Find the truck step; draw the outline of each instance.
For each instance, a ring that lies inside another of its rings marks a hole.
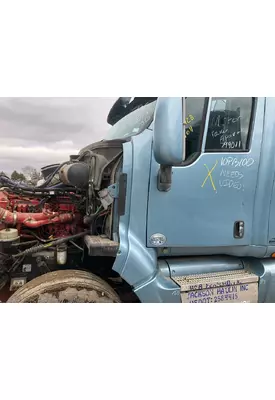
[[[119,243],[111,240],[105,236],[87,235],[85,235],[84,240],[87,247],[89,256],[110,256],[115,257],[119,248]]]
[[[173,279],[180,287],[182,303],[258,303],[258,276],[247,270],[234,271],[220,272],[195,275],[190,275],[177,277],[173,277]]]

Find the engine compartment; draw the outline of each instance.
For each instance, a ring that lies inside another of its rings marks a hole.
[[[112,227],[114,198],[109,190],[110,186],[115,187],[115,175],[122,161],[122,147],[123,141],[119,140],[97,142],[81,150],[78,155],[71,155],[70,159],[60,164],[43,167],[41,171],[43,175],[43,181],[40,185],[35,187],[13,181],[5,175],[0,175],[0,289],[6,290],[5,299],[9,297],[15,290],[33,278],[45,273],[58,269],[91,269],[92,261],[91,252],[87,247],[87,243],[91,242],[91,238],[96,237],[112,241]],[[109,262],[104,262],[97,271],[99,276]],[[96,245],[104,247],[104,240],[97,240]],[[100,255],[111,255],[102,251]]]

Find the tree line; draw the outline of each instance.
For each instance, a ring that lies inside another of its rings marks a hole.
[[[14,170],[11,175],[10,174],[10,179],[14,181],[27,183],[32,185],[36,185],[41,178],[42,180],[42,174],[35,168],[31,166],[24,166],[26,167],[22,168],[22,172],[18,172],[17,170]],[[1,173],[0,171],[0,175],[3,174],[7,176],[9,176],[9,175],[2,171]]]

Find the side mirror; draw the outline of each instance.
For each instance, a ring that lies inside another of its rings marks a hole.
[[[162,191],[167,191],[171,188],[172,172],[172,166],[181,164],[185,159],[185,113],[185,98],[179,97],[168,97],[164,98],[158,98],[156,106],[154,119],[153,146],[154,157],[160,165],[160,169],[158,177],[158,189]]]
[[[177,97],[167,97],[165,98],[158,98],[155,111],[154,122],[154,140],[153,145],[154,155],[157,162],[162,165],[173,166],[182,163],[185,159],[185,126],[183,122],[185,119],[185,98]]]

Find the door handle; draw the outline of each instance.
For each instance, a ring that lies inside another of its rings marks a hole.
[[[244,236],[244,221],[236,221],[234,224],[234,238],[238,239],[242,239]]]

